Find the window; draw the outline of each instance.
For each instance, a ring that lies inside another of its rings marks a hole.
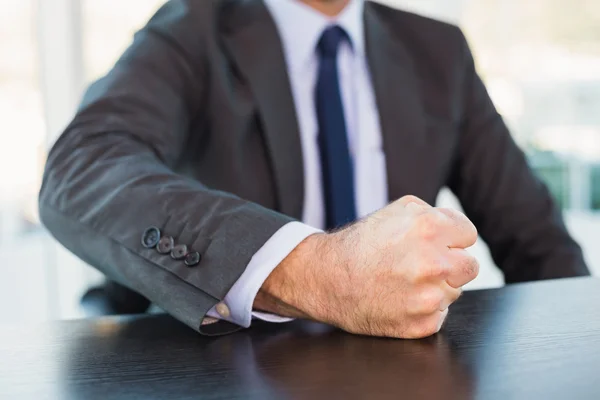
[[[516,137],[530,156],[531,163],[540,173],[562,205],[569,209],[590,209],[593,205],[592,177],[591,172],[600,160],[600,117],[597,111],[600,105],[600,5],[597,1],[581,0],[575,3],[564,0],[539,0],[522,3],[491,0],[480,0],[471,4],[464,15],[465,28],[470,37],[492,94],[501,112],[509,122]]]
[[[82,4],[84,39],[84,62],[86,79],[95,80],[107,72],[115,63],[131,42],[135,32],[144,26],[151,17],[166,0],[105,0],[101,1],[95,0],[83,0]]]
[[[37,209],[37,196],[48,146],[69,119],[84,83],[77,74],[64,73],[61,63],[77,64],[81,55],[77,39],[82,34],[76,30],[84,26],[85,81],[95,79],[106,71],[130,42],[133,32],[144,24],[150,16],[164,1],[143,0],[115,1],[85,1],[80,4],[70,0],[55,0],[52,4],[29,0],[0,0],[0,109],[2,113],[0,129],[3,133],[3,144],[0,148],[0,314],[5,322],[81,316],[78,301],[86,287],[98,277],[73,256],[53,241],[40,225]],[[47,41],[45,29],[49,27],[56,36]],[[50,99],[50,107],[45,111],[44,102]],[[70,69],[77,72],[79,65],[73,65]]]
[[[41,92],[38,82],[38,64],[34,21],[37,12],[33,1],[15,0],[0,0],[0,93],[0,130],[3,134],[0,149],[0,296],[0,313],[5,321],[21,319],[23,315],[35,319],[46,314],[46,289],[45,285],[48,237],[42,233],[37,222],[37,194],[45,154],[45,125]]]
[[[599,168],[600,157],[600,84],[600,3],[594,0],[533,0],[525,2],[498,0],[385,0],[381,2],[417,11],[461,25],[469,40],[481,74],[499,111],[505,119],[517,141],[529,155],[531,164],[548,185],[558,201],[566,209],[598,209],[599,182],[592,172]]]

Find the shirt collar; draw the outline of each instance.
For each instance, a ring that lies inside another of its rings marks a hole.
[[[264,0],[278,28],[285,51],[289,68],[294,69],[303,68],[315,53],[318,41],[326,28],[331,25],[337,24],[345,30],[351,39],[353,51],[358,55],[364,55],[365,42],[364,37],[364,25],[363,18],[364,0],[351,0],[344,10],[337,17],[331,18],[324,15],[298,0]]]

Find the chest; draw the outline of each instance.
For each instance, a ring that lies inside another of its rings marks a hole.
[[[251,48],[241,44],[241,37],[211,57],[205,111],[191,129],[200,137],[197,148],[190,149],[195,155],[193,172],[216,188],[228,191],[294,216],[300,216],[305,192],[306,168],[315,145],[318,130],[314,105],[315,66],[299,73],[288,69],[283,52],[277,44]],[[422,77],[397,62],[389,62],[387,55],[374,53],[363,63],[340,63],[339,72],[351,150],[355,154],[381,154],[379,165],[385,170],[389,201],[407,194],[417,195],[432,202],[446,182],[456,155],[459,135],[456,122],[442,115],[432,118],[426,110],[433,97],[436,103],[452,103],[452,96],[441,87],[439,91],[423,90]],[[365,157],[364,171],[371,171],[377,157]]]

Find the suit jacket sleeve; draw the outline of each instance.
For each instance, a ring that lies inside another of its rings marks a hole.
[[[475,68],[474,61],[465,39],[461,33],[462,63],[460,71],[462,113],[461,136],[449,186],[456,193],[466,212],[478,228],[483,239],[489,244],[493,258],[504,273],[507,283],[577,276],[589,274],[580,248],[569,235],[564,225],[561,214],[544,184],[536,177],[530,168],[522,151],[517,147],[501,117],[496,110]]]
[[[225,296],[245,269],[254,253],[277,231],[291,220],[287,217],[227,193],[212,190],[201,183],[175,173],[173,169],[190,141],[189,127],[194,119],[206,116],[206,36],[209,8],[191,2],[171,1],[136,35],[134,42],[109,74],[89,89],[75,118],[50,152],[40,195],[40,212],[42,220],[54,236],[67,248],[112,279],[140,293],[177,318],[202,333],[222,333],[236,328],[225,322],[201,327],[206,312]],[[193,268],[142,246],[141,238],[145,230],[152,225],[203,256],[200,265]]]

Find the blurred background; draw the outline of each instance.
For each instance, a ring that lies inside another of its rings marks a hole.
[[[89,286],[100,281],[100,276],[53,241],[40,225],[37,213],[37,194],[47,150],[69,121],[87,84],[107,72],[131,41],[133,33],[163,4],[163,0],[0,0],[0,129],[3,139],[0,146],[0,316],[7,322],[82,317],[78,300]],[[588,262],[595,274],[600,274],[600,88],[600,2],[595,0],[390,0],[378,1],[461,25],[471,43],[479,69],[498,108],[511,128],[515,138],[528,155],[532,166],[547,184],[563,209],[570,231],[583,246]],[[473,289],[502,286],[503,281],[490,258],[484,243],[479,243],[471,250],[482,260],[481,276],[469,286]],[[460,207],[452,195],[446,191],[440,195],[439,204]]]

